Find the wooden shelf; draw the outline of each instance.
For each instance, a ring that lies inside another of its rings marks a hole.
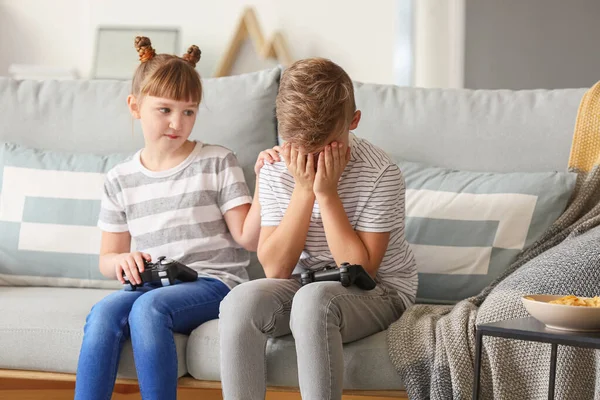
[[[243,44],[246,39],[250,39],[255,50],[259,57],[263,59],[275,59],[284,66],[289,66],[293,61],[288,50],[288,48],[283,36],[280,32],[275,32],[272,36],[270,40],[266,40],[253,8],[249,7],[244,10],[232,39],[217,67],[214,74],[215,77],[222,77],[230,74]]]

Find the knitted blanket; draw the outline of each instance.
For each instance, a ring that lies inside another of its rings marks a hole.
[[[529,316],[519,302],[523,294],[539,293],[586,296],[598,295],[600,291],[600,227],[595,228],[600,222],[600,81],[583,96],[578,112],[569,161],[569,170],[577,173],[577,184],[566,210],[538,241],[523,251],[507,271],[476,296],[462,301],[453,306],[425,305],[413,305],[388,329],[387,340],[391,360],[405,385],[411,400],[431,399],[436,400],[471,399],[474,372],[475,324]],[[550,345],[486,337],[483,343],[481,374],[481,399],[548,399],[548,388]],[[600,351],[559,346],[556,382],[556,399],[600,399]]]

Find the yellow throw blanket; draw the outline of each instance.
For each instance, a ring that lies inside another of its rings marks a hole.
[[[574,131],[569,162],[569,171],[577,173],[577,183],[568,207],[547,232],[527,251],[523,253],[522,258],[525,262],[552,247],[561,242],[570,235],[578,235],[600,224],[600,82],[598,82],[588,90],[582,99],[579,108]]]
[[[569,170],[578,174],[577,184],[569,207],[558,222],[564,225],[569,224],[573,231],[581,233],[600,223],[600,115],[600,82],[598,82],[584,95],[579,108],[575,127],[569,163]]]
[[[569,169],[577,172],[590,173],[594,167],[600,165],[600,82],[598,82],[585,94],[581,101],[576,122],[569,162]]]

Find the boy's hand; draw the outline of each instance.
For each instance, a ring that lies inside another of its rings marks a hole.
[[[315,195],[329,195],[336,194],[339,180],[350,158],[350,148],[341,143],[334,142],[326,146],[319,156],[316,175],[314,183],[314,191]]]
[[[144,259],[149,262],[151,261],[151,257],[148,253],[134,252],[130,253],[124,253],[119,255],[115,260],[115,270],[117,279],[124,284],[123,271],[131,283],[140,285],[142,282],[139,272],[144,272]]]
[[[258,156],[254,169],[256,175],[258,175],[263,165],[267,163],[271,164],[280,160],[279,154],[282,153],[282,148],[279,146],[275,146],[271,149],[268,149],[261,152]]]
[[[315,179],[315,163],[313,154],[305,154],[296,146],[286,143],[283,148],[283,154],[288,171],[292,174],[295,182],[295,187],[312,193]]]

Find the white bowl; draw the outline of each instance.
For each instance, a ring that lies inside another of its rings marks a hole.
[[[556,304],[550,304],[547,302],[565,297],[561,295],[527,295],[522,298],[523,305],[532,317],[545,324],[547,328],[570,331],[584,331],[589,332],[600,331],[600,307],[595,307],[575,306]]]

